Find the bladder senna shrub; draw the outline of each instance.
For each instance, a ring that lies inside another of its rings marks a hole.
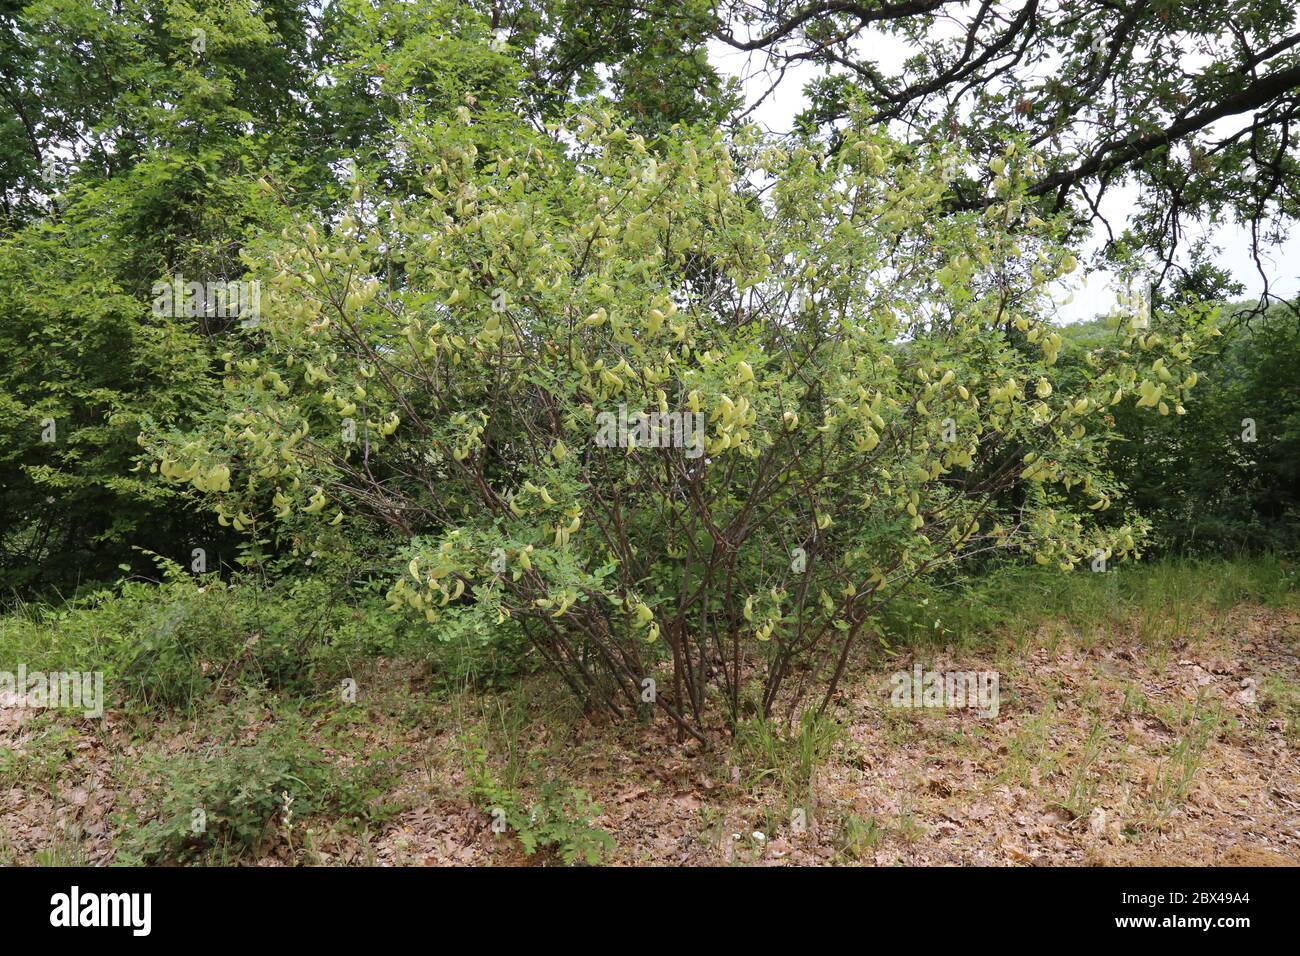
[[[1087,376],[1059,374],[1060,336],[1044,318],[1048,285],[1076,264],[1018,189],[1036,160],[1009,146],[984,211],[940,217],[944,178],[862,121],[849,127],[834,155],[764,143],[755,135],[682,135],[656,154],[601,115],[573,124],[568,154],[523,143],[484,156],[455,129],[410,130],[403,149],[423,177],[423,194],[395,197],[365,186],[334,228],[303,223],[253,245],[245,256],[263,291],[261,328],[227,356],[224,401],[195,432],[144,437],[164,475],[210,496],[222,519],[244,527],[324,525],[366,522],[392,531],[392,609],[424,617],[435,630],[449,613],[523,631],[551,667],[592,706],[629,713],[644,705],[643,680],[656,677],[654,707],[699,738],[740,707],[742,684],[758,681],[764,714],[812,689],[828,701],[852,646],[916,577],[994,549],[1018,551],[1068,572],[1101,551],[1117,561],[1135,553],[1144,527],[1140,519],[1105,516],[1122,494],[1103,466],[1110,405],[1175,406],[1195,380],[1189,366],[1213,328],[1202,312],[1121,319],[1111,342],[1084,357]],[[699,422],[704,453],[666,435],[625,442],[597,441],[601,422],[621,413],[641,423],[681,414]]]

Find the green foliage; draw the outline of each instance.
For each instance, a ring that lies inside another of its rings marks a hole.
[[[775,784],[784,797],[789,809],[802,808],[809,813],[813,804],[813,782],[816,771],[828,759],[844,728],[828,717],[809,710],[802,715],[796,728],[785,734],[770,720],[754,719],[742,723],[738,729],[735,742],[737,758],[742,766],[748,768],[747,786],[756,787],[769,782]]]
[[[442,689],[449,691],[504,688],[535,667],[536,661],[522,628],[511,619],[493,627],[470,607],[453,606],[444,614],[436,628],[429,628],[405,622],[415,634],[403,644],[403,656],[423,661]],[[390,619],[376,626],[392,628],[395,622]]]
[[[219,743],[198,752],[175,753],[149,752],[140,761],[137,783],[147,794],[143,805],[128,808],[119,815],[119,862],[136,865],[194,861],[214,853],[224,860],[259,851],[276,831],[291,837],[295,823],[321,813],[355,822],[382,821],[391,810],[376,801],[395,775],[392,763],[384,754],[368,754],[366,760],[346,770],[305,738],[306,728],[298,718],[288,717],[260,731],[252,742]]]
[[[604,829],[592,826],[591,820],[603,811],[584,790],[554,779],[544,781],[539,787],[536,800],[528,802],[515,786],[501,782],[489,764],[487,752],[475,736],[469,735],[462,742],[464,754],[468,796],[482,809],[491,814],[495,825],[501,824],[518,839],[525,855],[532,856],[540,850],[552,852],[568,867],[580,859],[587,865],[595,865],[614,848],[613,838]]]
[[[1266,676],[1259,690],[1259,704],[1261,711],[1275,717],[1283,722],[1286,739],[1294,746],[1300,745],[1300,683],[1279,674],[1271,674]]]
[[[31,139],[27,153],[0,161],[22,201],[8,208],[0,250],[0,307],[7,317],[0,341],[0,589],[45,594],[104,583],[120,563],[134,561],[133,544],[179,557],[201,542],[215,557],[230,537],[134,468],[140,419],[180,420],[214,388],[208,338],[224,324],[150,315],[148,291],[162,275],[184,274],[209,280],[239,277],[238,247],[259,215],[259,198],[247,168],[266,159],[266,142],[245,130],[253,116],[279,115],[293,99],[285,78],[283,35],[276,35],[261,10],[244,3],[215,5],[209,17],[184,5],[51,3],[25,4],[8,14],[15,31],[0,53],[15,88],[6,101]],[[191,60],[190,31],[208,31],[207,59]]]
[[[1114,446],[1111,458],[1120,480],[1133,490],[1133,502],[1154,524],[1157,544],[1171,552],[1209,555],[1267,551],[1300,552],[1300,394],[1300,341],[1295,314],[1280,306],[1255,319],[1233,325],[1221,349],[1204,363],[1200,373],[1204,382],[1187,403],[1186,415],[1172,421],[1133,416],[1125,409],[1115,412],[1123,439]]]
[[[401,647],[401,639],[378,597],[349,585],[349,578],[324,570],[314,577],[288,577],[270,586],[251,576],[225,583],[214,575],[197,578],[161,559],[162,583],[133,580],[82,597],[59,608],[32,606],[0,618],[0,669],[14,670],[20,662],[33,670],[104,671],[108,707],[133,701],[150,708],[188,708],[221,689],[245,685],[307,692],[350,673],[354,662]]]
[[[891,649],[906,645],[979,645],[1000,637],[1031,634],[1043,623],[1065,619],[1081,630],[1119,628],[1132,619],[1149,622],[1148,632],[1165,631],[1166,638],[1177,633],[1168,627],[1176,618],[1187,624],[1198,617],[1211,620],[1242,602],[1275,607],[1295,607],[1300,593],[1300,568],[1285,558],[1267,554],[1227,559],[1164,558],[1111,568],[1104,573],[1093,573],[1086,566],[1067,576],[1042,568],[1007,564],[985,567],[977,574],[936,578],[918,587],[910,603],[891,608],[881,621],[885,645]]]
[[[845,130],[838,156],[684,131],[658,154],[606,117],[576,117],[557,138],[577,142],[567,156],[530,138],[483,155],[476,144],[473,109],[454,120],[405,129],[402,153],[424,176],[425,200],[389,195],[380,183],[360,182],[336,226],[301,220],[246,252],[251,271],[266,287],[260,337],[225,353],[223,400],[187,430],[156,424],[142,438],[163,478],[211,496],[220,523],[254,535],[289,534],[331,553],[359,529],[387,527],[400,533],[389,600],[433,623],[473,612],[486,630],[516,621],[542,659],[593,707],[636,711],[644,678],[672,659],[654,703],[686,732],[704,736],[710,687],[718,682],[727,712],[738,714],[741,662],[760,662],[765,716],[795,668],[816,663],[828,700],[847,653],[868,622],[918,578],[988,550],[1014,551],[1067,570],[1099,553],[1117,562],[1136,553],[1145,524],[1135,516],[1096,521],[1122,492],[1106,469],[1107,409],[1126,399],[1168,415],[1196,381],[1189,365],[1213,332],[1212,313],[1188,307],[1152,315],[1136,304],[1113,319],[1111,335],[1084,355],[1086,377],[1055,368],[1064,341],[1044,318],[1050,282],[1075,267],[1047,221],[1022,217],[1024,175],[1038,160],[1012,143],[990,171],[1000,200],[981,212],[935,224],[946,190],[941,172],[862,121]],[[663,432],[635,422],[646,412],[680,417]],[[761,202],[744,183],[764,176],[776,184]],[[710,681],[703,661],[722,650],[725,662]],[[617,416],[632,417],[634,438],[616,434]]]
[[[863,860],[873,850],[883,842],[884,832],[874,816],[864,818],[857,814],[850,813],[843,819],[837,842],[841,851],[855,860]]]
[[[1167,723],[1177,735],[1176,740],[1159,766],[1147,796],[1149,802],[1145,808],[1145,823],[1155,828],[1164,828],[1174,810],[1187,799],[1203,763],[1208,745],[1222,733],[1239,727],[1235,719],[1225,714],[1219,702],[1206,703],[1198,698],[1195,702],[1187,704],[1181,712],[1167,718]]]
[[[600,862],[603,856],[614,849],[614,840],[605,830],[591,825],[591,819],[603,811],[582,789],[549,780],[540,787],[537,800],[530,807],[526,817],[515,808],[513,814],[507,809],[507,819],[517,835],[526,855],[531,855],[539,849],[553,849],[564,865],[572,865],[580,858],[586,865],[594,865]]]
[[[706,44],[714,24],[715,4],[709,0],[649,0],[632,4],[578,0],[541,4],[534,10],[522,6],[513,17],[507,16],[511,47],[518,46],[535,84],[529,94],[553,116],[559,106],[577,102],[590,108],[600,96],[611,96],[634,129],[651,140],[670,135],[676,123],[717,125],[741,105],[742,98],[735,87],[724,85],[709,59]]]
[[[285,205],[327,219],[353,188],[345,163],[400,193],[420,194],[420,175],[400,160],[401,130],[474,108],[472,140],[485,150],[501,141],[525,142],[527,124],[561,114],[573,99],[595,100],[605,77],[654,130],[681,119],[721,120],[726,100],[702,49],[710,17],[707,4],[667,5],[678,28],[665,35],[657,12],[647,10],[630,19],[584,3],[527,3],[489,11],[465,2],[215,0],[181,3],[21,0],[0,9],[0,70],[7,84],[0,105],[0,408],[0,594],[50,597],[109,582],[122,562],[142,572],[134,547],[180,559],[201,544],[215,559],[232,549],[231,536],[179,496],[135,469],[141,419],[186,427],[192,414],[220,401],[212,359],[243,331],[228,317],[150,315],[150,291],[158,281],[239,281],[244,275],[243,249],[255,235],[280,228],[283,209],[255,185],[265,173]],[[57,438],[42,439],[46,420],[54,423]]]
[[[82,219],[29,227],[0,245],[0,355],[0,591],[66,588],[105,580],[116,563],[133,560],[132,542],[155,541],[179,558],[197,538],[216,556],[222,539],[214,523],[157,482],[132,471],[142,418],[173,420],[204,391],[209,360],[202,339],[175,319],[147,319],[148,307],[132,295],[101,237],[102,223],[82,204]]]
[[[59,779],[63,769],[74,759],[77,734],[69,728],[44,715],[27,728],[28,738],[25,747],[21,749],[6,747],[0,750],[0,786],[7,789],[19,786],[31,786],[42,787],[53,793],[57,792]]]

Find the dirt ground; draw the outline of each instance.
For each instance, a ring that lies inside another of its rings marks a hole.
[[[385,798],[402,808],[377,828],[357,830],[310,818],[287,836],[274,833],[250,864],[502,865],[555,863],[543,853],[525,858],[516,839],[493,833],[490,813],[468,799],[463,740],[468,726],[482,734],[493,762],[509,751],[583,788],[603,808],[593,823],[611,834],[616,848],[605,859],[615,865],[767,865],[800,864],[913,865],[1299,865],[1300,856],[1300,729],[1291,694],[1300,683],[1300,613],[1241,606],[1193,634],[1141,641],[1136,632],[1087,636],[1059,625],[981,657],[940,652],[857,668],[847,681],[834,714],[842,728],[808,781],[782,781],[749,751],[675,743],[661,726],[632,728],[548,719],[543,701],[512,725],[476,698],[474,712],[429,693],[415,669],[384,665],[363,686],[385,688],[364,701],[366,746],[337,760],[365,760],[368,748],[399,750],[401,770]],[[117,771],[143,747],[179,752],[204,741],[202,723],[157,722],[152,739],[142,739],[140,724],[109,711],[101,721],[64,720],[57,736],[31,712],[0,706],[0,760],[45,766],[0,788],[0,849],[11,862],[111,863],[117,855],[114,810],[148,798],[123,785]],[[915,661],[928,670],[996,670],[1001,677],[998,716],[986,718],[969,709],[926,710],[891,707],[890,672],[910,669]],[[537,783],[526,771],[518,782],[525,789]]]

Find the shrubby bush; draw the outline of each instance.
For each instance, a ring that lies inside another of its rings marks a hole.
[[[1061,374],[1062,337],[1047,320],[1049,284],[1075,267],[1058,223],[1040,220],[1021,188],[1038,161],[1013,142],[990,171],[987,208],[945,217],[946,170],[961,157],[903,147],[859,116],[843,130],[835,154],[685,130],[656,152],[603,116],[576,119],[553,142],[532,136],[481,154],[469,101],[456,122],[409,126],[400,150],[423,195],[391,195],[361,171],[349,206],[335,221],[301,221],[243,251],[250,275],[263,281],[263,324],[226,353],[223,399],[188,430],[148,427],[140,439],[163,478],[209,496],[221,523],[250,534],[290,536],[328,554],[361,533],[392,535],[390,607],[436,627],[518,628],[536,653],[591,707],[632,714],[648,699],[684,732],[706,739],[720,715],[734,725],[747,685],[755,684],[762,716],[815,690],[825,706],[854,644],[871,635],[882,611],[919,578],[993,551],[1020,553],[1060,570],[1136,555],[1147,525],[1135,514],[1098,522],[1122,497],[1106,461],[1114,408],[1133,403],[1148,414],[1180,416],[1196,377],[1191,365],[1213,333],[1213,310],[1188,308],[1154,314],[1133,301],[1083,358],[1087,375]],[[610,424],[643,413],[661,415],[626,438]]]
[[[162,581],[128,580],[115,587],[87,594],[58,608],[34,606],[0,619],[0,669],[13,670],[21,663],[31,670],[104,671],[106,693],[114,701],[135,701],[167,708],[185,707],[211,691],[240,684],[306,692],[350,673],[354,662],[401,646],[400,623],[383,612],[383,602],[327,568],[313,575],[292,574],[270,584],[246,574],[225,582],[215,574],[195,577],[168,560],[158,558]]]
[[[218,742],[188,754],[145,752],[134,780],[139,805],[124,806],[116,818],[120,825],[119,862],[132,865],[195,861],[213,853],[219,858],[235,858],[262,850],[276,834],[291,839],[295,826],[319,813],[359,823],[384,819],[393,809],[380,801],[386,785],[391,784],[395,766],[381,754],[346,769],[308,739],[300,718],[287,718],[261,729],[250,742]]]

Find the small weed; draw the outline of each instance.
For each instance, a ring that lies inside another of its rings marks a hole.
[[[851,812],[843,819],[836,843],[837,847],[841,852],[855,860],[861,860],[882,843],[884,836],[884,832],[873,815],[865,818]]]
[[[588,865],[597,865],[615,846],[607,831],[592,825],[591,821],[603,811],[585,791],[557,780],[548,780],[538,789],[538,800],[528,803],[514,782],[502,783],[489,763],[487,750],[471,731],[461,736],[461,744],[469,796],[476,805],[493,816],[494,831],[514,833],[527,857],[541,850],[552,853],[566,866],[581,860]],[[516,763],[510,777],[516,782],[523,774]]]
[[[1230,723],[1219,708],[1202,709],[1199,699],[1189,713],[1184,710],[1161,717],[1168,727],[1170,719],[1182,726],[1179,738],[1160,767],[1150,789],[1147,822],[1152,828],[1160,828],[1191,791],[1196,774],[1200,767],[1208,744]]]
[[[1300,684],[1275,674],[1265,678],[1259,693],[1259,705],[1261,713],[1279,718],[1282,722],[1284,736],[1292,746],[1300,746]]]
[[[1096,768],[1103,750],[1106,737],[1105,726],[1100,718],[1095,717],[1072,773],[1070,787],[1062,806],[1072,817],[1076,818],[1088,815],[1096,804],[1096,798],[1100,782],[1100,776]]]

